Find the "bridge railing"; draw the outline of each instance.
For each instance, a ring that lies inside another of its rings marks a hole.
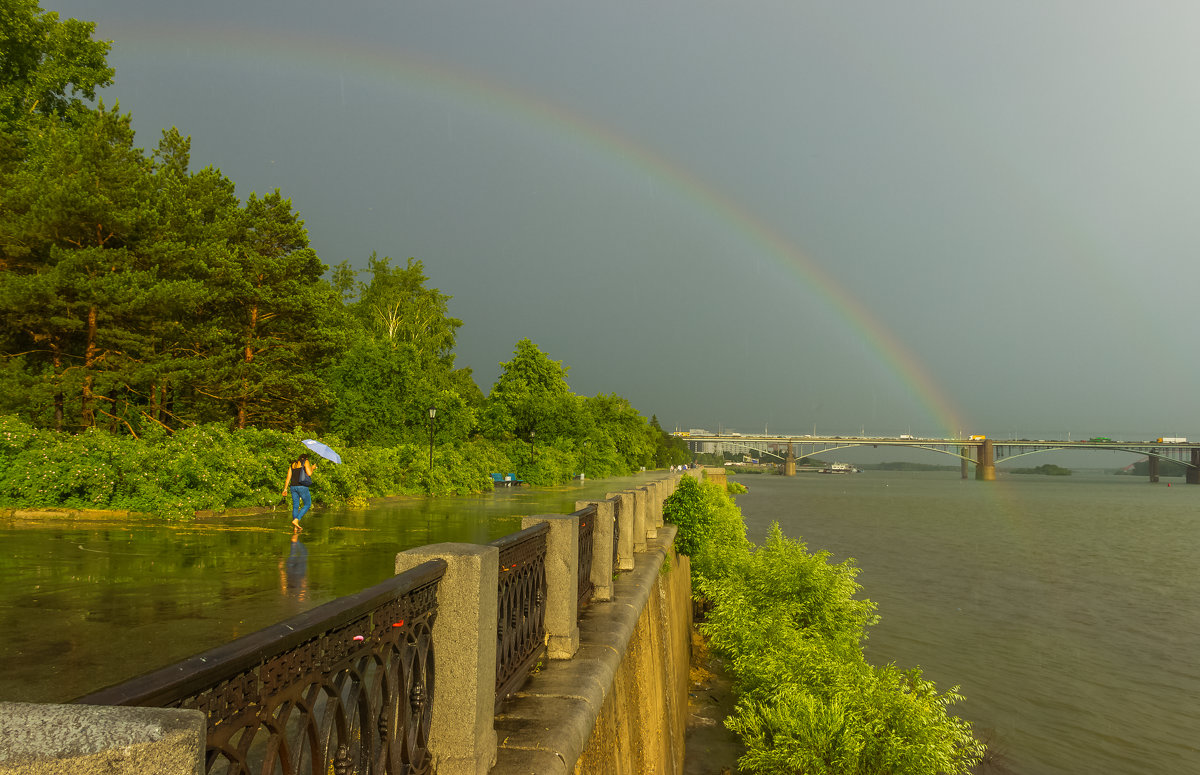
[[[613,574],[633,569],[636,555],[662,524],[662,501],[676,488],[677,475],[578,504],[573,514],[524,517],[522,530],[488,545],[440,544],[404,551],[397,556],[395,577],[359,593],[329,603],[215,649],[82,698],[72,709],[104,704],[93,712],[121,711],[118,706],[189,709],[207,727],[200,740],[207,773],[427,773],[435,771],[483,771],[496,755],[495,715],[504,697],[520,688],[539,659],[571,659],[579,645],[578,624],[586,603],[613,599]],[[128,763],[112,773],[141,772],[145,764]],[[195,763],[183,762],[171,772],[195,772]]]

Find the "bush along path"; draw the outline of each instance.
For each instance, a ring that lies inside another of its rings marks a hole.
[[[810,553],[803,542],[786,538],[776,522],[761,547],[749,542],[740,512],[725,486],[684,477],[675,493],[664,502],[664,518],[679,526],[676,549],[691,556],[694,593],[703,616],[697,627],[733,676],[738,705],[724,724],[740,736],[747,749],[738,762],[740,772],[762,775],[954,775],[970,773],[986,753],[967,722],[951,714],[948,708],[964,699],[956,689],[942,693],[916,669],[903,670],[892,664],[879,667],[866,663],[862,647],[868,628],[878,620],[873,602],[855,597],[861,590],[853,560],[832,564],[826,552]],[[742,486],[732,482],[728,487],[744,493]]]
[[[151,429],[139,438],[91,429],[75,435],[36,428],[13,416],[0,416],[0,508],[29,510],[50,509],[119,511],[167,519],[191,519],[199,512],[264,509],[281,504],[280,494],[288,462],[307,450],[300,442],[306,434],[249,428],[237,431],[219,424],[193,426],[171,433]],[[531,461],[528,444],[513,441],[471,440],[435,446],[431,470],[429,444],[399,444],[392,446],[350,446],[334,435],[321,437],[342,455],[342,465],[317,460],[313,490],[315,500],[324,505],[360,505],[373,498],[401,495],[440,495],[490,491],[493,487],[492,471],[519,471],[524,480],[541,485],[562,484],[583,469],[596,478],[632,473],[633,463],[612,460],[600,468],[566,440],[545,443]]]

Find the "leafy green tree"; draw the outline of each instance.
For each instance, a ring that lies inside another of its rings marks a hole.
[[[26,157],[9,179],[9,188],[4,192],[6,273],[0,280],[0,304],[8,318],[7,335],[26,355],[41,363],[54,387],[54,424],[62,428],[67,393],[79,394],[79,426],[94,427],[97,411],[112,418],[109,375],[118,369],[139,336],[140,309],[153,301],[157,270],[139,248],[155,217],[148,203],[149,164],[143,153],[134,147],[130,117],[101,107],[79,115],[75,125],[45,121],[29,142]]]
[[[531,433],[548,442],[578,428],[583,408],[579,399],[571,393],[566,380],[568,369],[559,361],[552,360],[527,338],[517,342],[512,360],[500,363],[503,371],[489,394],[485,405],[483,422],[485,435],[492,438],[529,440]]]
[[[667,468],[673,465],[679,465],[689,463],[692,459],[691,452],[683,439],[669,434],[661,428],[656,415],[652,415],[649,425],[653,432],[654,447],[653,464],[655,468]]]
[[[437,361],[452,367],[456,333],[463,321],[448,316],[448,302],[452,298],[435,288],[425,287],[428,281],[421,261],[409,257],[405,267],[391,267],[389,257],[380,259],[373,252],[369,259],[367,272],[371,274],[371,282],[362,287],[356,311],[374,333],[396,346],[408,344],[424,368]]]
[[[427,440],[429,429],[428,407],[439,409],[434,425],[436,439],[446,442],[463,442],[476,427],[476,410],[483,398],[468,369],[454,369],[453,343],[461,321],[448,316],[449,296],[427,286],[422,262],[410,258],[405,267],[392,267],[389,259],[372,254],[367,265],[371,282],[357,285],[358,300],[349,306],[354,322],[347,346],[330,368],[328,380],[335,397],[329,423],[336,431],[359,443],[394,444]],[[342,299],[349,298],[356,273],[344,264],[335,273],[334,286]]]
[[[265,196],[249,195],[236,226],[230,254],[213,257],[225,262],[212,268],[215,321],[221,339],[208,354],[203,392],[228,404],[237,428],[249,426],[287,428],[314,425],[327,409],[330,397],[317,375],[330,353],[331,345],[323,324],[326,311],[337,301],[330,286],[319,281],[326,268],[309,246],[307,232],[290,202],[278,190]]]
[[[31,120],[40,117],[63,117],[72,111],[84,108],[84,100],[95,100],[95,89],[111,84],[114,71],[105,61],[111,44],[92,39],[96,24],[73,19],[60,19],[57,13],[43,11],[35,0],[6,0],[0,11],[0,135],[8,135],[10,142],[16,140]]]

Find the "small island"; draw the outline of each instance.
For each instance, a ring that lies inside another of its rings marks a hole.
[[[1029,474],[1055,476],[1068,476],[1072,475],[1072,470],[1051,464],[1045,464],[1034,468],[1028,468],[1016,469],[1011,473],[1018,474]]]

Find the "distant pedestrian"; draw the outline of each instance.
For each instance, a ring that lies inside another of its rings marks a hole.
[[[310,461],[308,454],[301,454],[299,458],[290,462],[283,490],[283,497],[287,497],[290,491],[293,507],[292,511],[294,532],[299,532],[303,529],[300,524],[300,520],[311,509],[311,498],[310,487],[312,483],[311,476],[315,468]]]

